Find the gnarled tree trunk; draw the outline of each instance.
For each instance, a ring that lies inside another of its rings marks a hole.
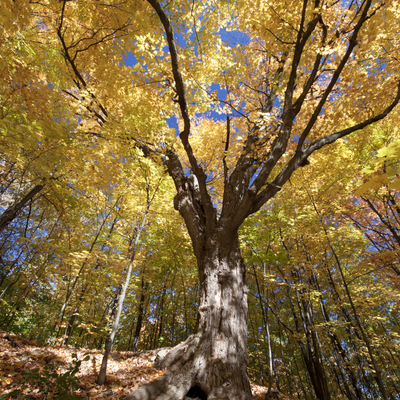
[[[168,368],[163,377],[159,380],[140,388],[125,399],[138,400],[150,399],[165,400],[171,400],[182,399],[191,389],[203,392],[204,398],[223,400],[252,400],[250,385],[246,369],[247,311],[247,288],[245,282],[245,268],[241,255],[237,233],[232,242],[227,242],[215,231],[213,236],[207,239],[205,248],[198,258],[198,266],[201,283],[201,288],[198,319],[196,330],[187,340],[170,351],[162,360],[156,361],[155,366],[160,369]]]
[[[316,87],[321,90],[318,77],[326,74],[322,53],[317,54],[306,83],[299,85],[298,77],[303,74],[299,67],[303,62],[303,54],[324,23],[319,2],[304,1],[292,51],[286,53],[281,65],[270,75],[260,71],[261,90],[255,89],[260,95],[260,117],[253,122],[248,118],[249,128],[235,165],[228,165],[226,158],[231,140],[230,117],[227,115],[227,129],[224,154],[219,160],[223,168],[224,187],[222,197],[216,199],[211,188],[210,171],[204,166],[209,162],[196,157],[191,145],[192,124],[184,79],[180,71],[180,61],[173,31],[173,13],[157,0],[147,0],[159,18],[168,47],[174,84],[174,101],[178,104],[182,123],[179,138],[184,150],[184,156],[178,154],[172,145],[155,146],[138,138],[133,141],[146,157],[159,160],[174,181],[176,192],[174,206],[183,218],[192,242],[194,253],[197,259],[199,279],[201,287],[197,328],[192,336],[169,352],[166,357],[155,364],[158,368],[168,368],[161,379],[142,387],[126,398],[133,400],[182,400],[187,394],[210,400],[252,400],[245,359],[247,328],[247,294],[244,264],[241,257],[238,236],[238,230],[247,217],[256,212],[279,192],[297,168],[309,165],[308,158],[316,151],[386,117],[400,101],[400,81],[396,96],[380,112],[359,123],[337,131],[335,126],[328,127],[322,136],[313,130],[318,118],[330,103],[333,91],[358,43],[357,37],[362,27],[378,10],[371,12],[372,0],[367,0],[357,7],[357,18],[353,18],[351,31],[345,37],[339,29],[337,33],[346,49],[340,57],[312,112],[305,116],[304,124],[292,131],[295,122],[302,113],[303,104]],[[279,87],[283,75],[287,80],[283,92]],[[325,46],[326,32],[324,27],[320,42]],[[285,94],[279,99],[280,107],[276,106],[279,92]],[[275,122],[270,122],[265,116],[275,117]],[[354,14],[352,2],[348,12]],[[186,167],[181,164],[184,158]]]

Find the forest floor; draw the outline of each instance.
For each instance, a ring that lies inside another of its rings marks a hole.
[[[152,368],[153,363],[159,351],[164,349],[139,352],[112,352],[108,362],[106,384],[99,386],[96,382],[103,355],[102,351],[96,350],[80,349],[62,346],[41,345],[12,334],[0,330],[0,399],[90,399],[105,400],[122,398],[133,391],[137,387],[150,382],[162,376],[163,372]],[[252,384],[252,391],[256,400],[264,400],[267,388]],[[274,398],[287,399],[284,395]]]

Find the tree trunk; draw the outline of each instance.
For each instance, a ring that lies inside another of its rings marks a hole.
[[[150,209],[151,204],[162,180],[160,180],[152,198],[150,200],[149,190],[149,186],[147,186],[147,204],[141,224],[136,234],[135,240],[130,261],[127,267],[125,281],[116,297],[116,306],[115,315],[113,312],[113,318],[112,327],[107,336],[104,353],[98,379],[98,384],[102,385],[105,383],[108,358],[113,346],[116,334],[119,326],[119,322],[126,294],[129,284],[136,253],[141,235],[145,227],[146,220]]]
[[[269,315],[268,311],[269,303],[269,298],[268,287],[267,290],[267,297],[265,306],[264,310],[264,290],[262,294],[260,288],[260,287],[254,263],[252,265],[257,288],[258,299],[260,303],[260,307],[263,320],[263,325],[266,337],[267,337],[268,353],[268,387],[266,395],[264,400],[269,400],[271,395],[274,372],[274,365],[273,360],[274,356],[272,352],[270,332],[269,331]],[[264,282],[265,272],[265,264],[264,262],[263,280]],[[264,289],[264,283],[262,288]]]
[[[155,332],[154,337],[153,348],[157,348],[159,345],[160,338],[162,338],[163,333],[164,309],[164,305],[166,290],[166,285],[164,281],[162,293],[156,312],[156,319]]]
[[[209,400],[251,400],[252,396],[246,368],[247,314],[247,290],[245,282],[245,268],[241,255],[237,233],[232,243],[226,243],[216,235],[209,241],[198,259],[198,264],[201,288],[197,328],[194,333],[184,342],[173,349],[161,360],[156,360],[155,367],[160,369],[168,368],[163,377],[156,381],[140,388],[125,398],[132,400],[175,400],[182,399],[192,387],[203,393],[203,397]]]
[[[69,346],[70,335],[71,337],[73,329],[75,322],[77,314],[78,316],[79,306],[79,299],[78,302],[74,309],[71,313],[69,320],[67,324],[62,344],[67,347]]]
[[[15,203],[1,214],[0,219],[0,232],[5,229],[8,224],[14,220],[29,201],[33,199],[35,195],[41,191],[44,187],[44,184],[39,184],[30,190],[20,201]]]
[[[142,324],[145,312],[145,307],[146,293],[149,285],[148,282],[144,283],[144,279],[142,276],[142,290],[139,305],[138,315],[136,327],[134,337],[133,343],[129,350],[132,351],[137,351],[137,349],[140,337],[141,327],[142,329]]]

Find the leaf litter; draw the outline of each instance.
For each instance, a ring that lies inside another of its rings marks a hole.
[[[103,351],[52,345],[44,345],[0,330],[0,399],[23,399],[28,398],[34,400],[67,398],[72,399],[89,399],[98,400],[121,399],[143,384],[149,383],[161,377],[165,373],[152,367],[159,351],[164,349],[132,352],[126,351],[113,351],[108,361],[106,381],[104,385],[97,385],[97,379],[103,356]],[[68,389],[68,394],[61,397],[56,382],[57,377],[68,375],[74,362],[78,360],[79,370],[75,373],[77,387]],[[264,400],[267,388],[252,383],[252,392],[256,400]],[[275,391],[274,399],[289,400],[291,398]],[[48,371],[52,371],[51,375]]]

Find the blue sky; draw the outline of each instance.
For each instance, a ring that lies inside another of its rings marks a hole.
[[[227,43],[232,47],[234,47],[238,44],[242,45],[246,45],[250,43],[250,38],[244,33],[237,31],[230,31],[224,28],[217,33],[223,41]],[[218,91],[218,96],[220,100],[226,100],[227,91],[218,84],[211,84],[211,91]],[[181,33],[174,33],[175,39],[180,47],[184,49],[187,45],[186,41]],[[178,122],[176,116],[174,116],[167,119],[167,122],[170,128],[176,129],[177,136],[179,134],[178,129]],[[132,53],[128,53],[128,54],[125,60],[125,65],[129,66],[133,66],[137,63],[137,59]],[[206,114],[213,119],[218,120],[225,120],[227,115],[221,115],[211,110]],[[203,114],[196,114],[197,117]],[[169,49],[165,48],[165,52]]]

